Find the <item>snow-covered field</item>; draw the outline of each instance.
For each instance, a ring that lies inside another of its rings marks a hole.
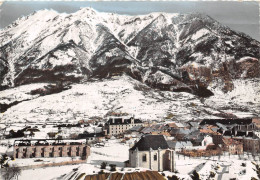
[[[165,91],[159,91],[152,89],[141,83],[126,76],[125,76],[112,79],[73,85],[71,89],[55,94],[39,97],[38,98],[23,102],[8,109],[7,111],[0,115],[1,122],[37,122],[41,123],[50,122],[68,122],[72,123],[81,120],[85,120],[94,117],[99,117],[103,118],[114,112],[119,113],[126,113],[145,120],[161,120],[168,116],[168,114],[173,114],[173,118],[180,120],[185,120],[201,118],[216,118],[213,114],[221,113],[218,108],[222,109],[227,102],[225,95],[216,93],[216,95],[207,99],[205,105],[194,95],[187,93],[181,93]],[[237,96],[240,91],[232,92],[226,97],[230,97],[228,102],[231,102],[234,98],[237,100],[235,105],[243,101],[237,97],[243,98],[243,96]],[[256,95],[252,106],[258,107],[259,105],[257,96]],[[253,115],[248,112],[247,116]],[[237,114],[242,112],[238,110]],[[16,91],[13,92],[15,95]]]
[[[42,88],[46,85],[48,85],[45,83],[38,83],[34,84],[31,84],[19,86],[15,88],[4,90],[0,92],[0,104],[10,104],[14,102],[15,101],[22,101],[32,99],[39,97],[39,95],[30,95],[29,93],[33,90],[40,88]]]
[[[222,110],[227,113],[232,113],[238,116],[239,117],[244,117],[252,115],[259,116],[260,112],[260,79],[246,79],[244,80],[233,80],[234,88],[232,91],[225,93],[222,91],[220,86],[219,88],[216,84],[212,84],[211,89],[211,90],[214,94],[215,95],[211,97],[207,99],[206,98],[205,104],[211,107],[214,107],[218,109]]]

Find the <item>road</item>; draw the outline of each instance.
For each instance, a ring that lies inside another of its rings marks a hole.
[[[222,172],[220,172],[219,171],[217,180],[222,180],[223,173],[224,174],[228,172],[226,171],[227,169],[230,165],[220,165],[223,167]]]

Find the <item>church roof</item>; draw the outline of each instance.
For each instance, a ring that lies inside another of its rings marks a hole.
[[[163,149],[168,149],[169,147],[166,140],[165,139],[163,135],[145,135],[147,136],[143,136],[130,150],[135,150],[137,147],[139,151],[146,151],[150,150],[151,147],[153,150],[157,150],[158,148]]]

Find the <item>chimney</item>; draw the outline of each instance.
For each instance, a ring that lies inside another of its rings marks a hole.
[[[113,117],[112,119],[112,123],[114,124],[115,123],[115,119]]]
[[[124,122],[124,118],[122,118],[122,125]]]

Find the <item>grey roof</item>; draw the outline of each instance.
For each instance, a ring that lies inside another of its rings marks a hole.
[[[217,127],[213,127],[212,129],[211,127],[212,131],[217,132],[218,128]]]
[[[175,142],[171,141],[167,141],[167,142],[170,147],[171,148],[175,149],[179,148],[183,148],[193,146],[191,142],[192,141],[179,141]]]
[[[171,133],[176,134],[182,134],[187,135],[191,133],[192,131],[188,129],[184,129],[183,128],[179,129],[172,129]]]
[[[149,127],[146,127],[140,132],[145,133],[149,133],[153,132],[153,129]]]
[[[148,133],[155,132],[159,132],[164,131],[168,129],[168,127],[163,124],[155,124],[157,125],[153,125],[149,127],[145,127],[144,130],[143,128],[141,132],[145,134]]]
[[[129,130],[132,131],[138,131],[143,127],[140,125],[136,126],[134,126]]]
[[[178,122],[175,123],[176,126],[182,128],[186,126],[182,123]]]
[[[195,127],[199,127],[199,123],[197,122],[189,122],[190,126]]]
[[[193,140],[197,139],[201,136],[205,137],[203,136],[205,135],[198,130],[194,131],[191,131],[193,132],[185,136],[185,139],[189,140]]]
[[[130,124],[131,122],[131,118],[127,119],[121,118],[110,118],[106,123],[106,124],[111,125],[115,125],[126,124]],[[142,123],[142,121],[138,119],[134,119],[134,123]]]
[[[150,150],[151,147],[153,150],[157,150],[159,148],[164,149],[168,149],[169,147],[163,135],[145,135],[147,136],[143,136],[130,150],[136,150],[137,147],[139,151],[146,151]]]
[[[209,124],[214,125],[218,123],[225,124],[225,125],[236,124],[251,124],[252,122],[252,118],[245,118],[239,119],[235,118],[237,119],[206,119],[202,120],[202,123],[201,121],[200,125]]]
[[[224,129],[222,130],[227,130],[227,127],[224,125],[220,123],[216,123],[216,124],[218,127]]]

